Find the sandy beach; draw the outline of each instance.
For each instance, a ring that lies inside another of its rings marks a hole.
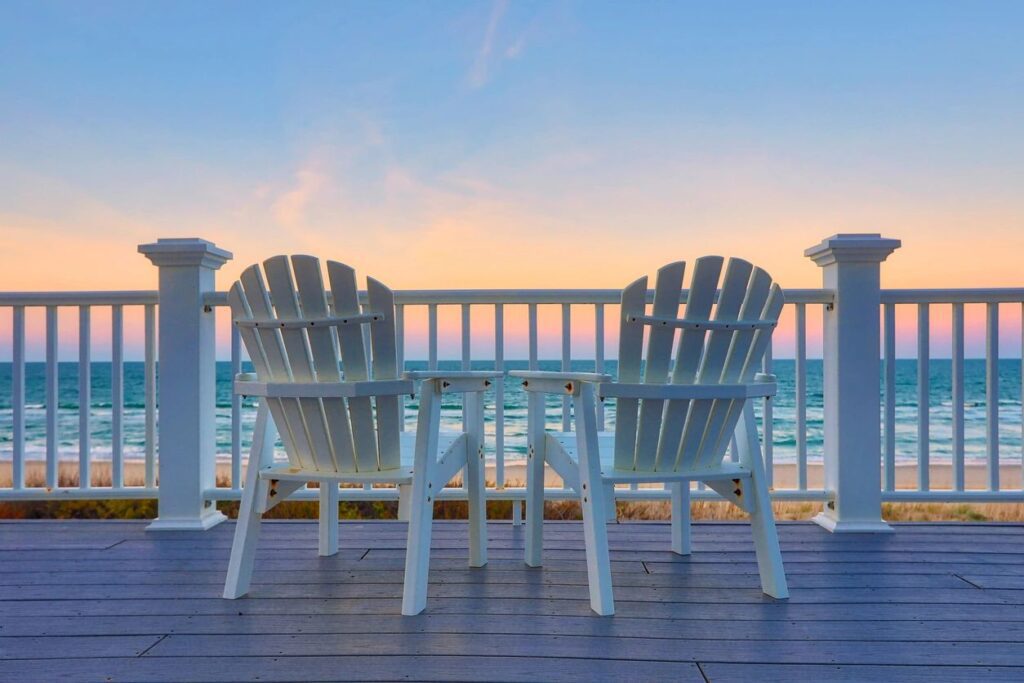
[[[795,464],[784,463],[774,465],[774,488],[778,490],[797,489],[797,469]],[[967,464],[965,468],[966,489],[986,490],[988,478],[987,467],[982,464]],[[952,467],[947,464],[933,464],[930,468],[930,487],[935,490],[952,489]],[[504,465],[506,486],[513,487],[522,486],[525,481],[525,460],[509,460]],[[913,464],[897,465],[896,488],[912,490],[917,488],[917,466]],[[1003,490],[1021,489],[1021,466],[1005,464],[1000,467],[1000,481]],[[144,480],[144,462],[129,461],[124,464],[124,480],[126,486],[141,486]],[[28,461],[26,465],[25,477],[27,486],[42,486],[45,479],[45,463],[38,461]],[[60,486],[79,486],[78,462],[60,462],[59,476]],[[110,485],[110,462],[98,461],[91,464],[92,486],[101,487]],[[807,470],[807,485],[809,489],[822,489],[823,468],[820,463],[809,463]],[[12,463],[3,461],[0,465],[0,488],[7,488],[11,486]],[[230,482],[230,463],[220,462],[217,466],[217,485],[227,486]],[[561,479],[549,468],[546,477],[546,485],[554,487],[561,486]],[[495,482],[495,468],[493,464],[487,467],[485,475],[489,483]]]

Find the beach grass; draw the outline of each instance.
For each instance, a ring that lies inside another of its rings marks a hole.
[[[150,519],[157,515],[156,501],[151,499],[117,500],[0,501],[0,519]],[[895,522],[927,522],[950,521],[975,522],[1024,522],[1024,503],[950,503],[916,502],[912,503],[884,503],[883,518]],[[340,509],[341,519],[393,519],[397,517],[397,503],[388,501],[342,501]],[[661,501],[619,501],[617,505],[618,517],[623,520],[669,520],[669,504]],[[748,517],[743,511],[726,502],[697,500],[691,504],[692,520],[743,520]],[[821,503],[793,501],[773,502],[776,520],[807,520],[821,510]],[[317,519],[318,511],[316,501],[294,501],[280,504],[266,514],[268,518],[291,519]],[[547,501],[544,518],[559,520],[581,520],[580,505],[574,501]],[[435,516],[440,519],[465,519],[468,512],[464,501],[440,501],[435,506]],[[110,462],[92,462],[90,483],[96,488],[109,487],[111,483]],[[45,466],[41,461],[26,462],[25,483],[28,488],[45,486]],[[59,486],[76,488],[79,484],[79,470],[76,462],[61,462],[59,468]],[[126,486],[141,486],[145,478],[142,462],[125,462],[124,479]],[[512,503],[508,501],[492,501],[487,504],[490,519],[511,519]],[[11,483],[11,463],[0,463],[0,488],[9,488]],[[230,468],[221,462],[217,474],[217,486],[229,486]],[[235,500],[218,502],[218,508],[231,517],[236,517],[238,504]],[[519,472],[513,467],[506,470],[510,476],[507,482],[510,487],[523,485],[513,477]],[[777,466],[777,479],[789,479],[789,473],[784,466]],[[821,473],[810,467],[808,475],[813,487]],[[941,466],[933,466],[932,471],[942,480]],[[905,478],[912,479],[913,472],[907,472]],[[969,473],[968,484],[976,477]]]

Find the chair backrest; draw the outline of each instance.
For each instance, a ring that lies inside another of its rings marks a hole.
[[[651,314],[645,308],[648,283],[646,275],[625,288],[622,293],[618,381],[624,383],[673,384],[750,384],[761,363],[785,300],[782,291],[766,272],[741,259],[730,258],[723,271],[723,257],[709,255],[696,261],[682,318],[678,318],[686,262],[671,263],[659,269]],[[642,471],[685,471],[720,467],[746,400],[742,399],[702,399],[698,400],[618,399],[616,407],[615,469]],[[649,330],[645,349],[645,330]],[[721,278],[721,291],[716,300]]]
[[[398,378],[394,293],[376,279],[367,278],[368,305],[361,311],[354,269],[339,262],[327,261],[331,298],[326,293],[319,260],[311,256],[276,256],[246,269],[228,293],[232,314],[260,382],[294,383],[390,380]],[[372,398],[266,398],[292,467],[323,472],[370,472],[400,467],[400,405],[396,395]],[[306,321],[306,325],[251,325],[255,322]],[[348,316],[363,316],[354,324],[337,324]],[[368,361],[367,342],[372,352],[372,363]]]

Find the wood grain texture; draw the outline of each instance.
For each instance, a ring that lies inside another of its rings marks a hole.
[[[144,522],[0,522],[0,680],[218,681],[223,680],[516,680],[849,681],[1014,681],[1024,679],[1024,529],[1022,525],[901,525],[889,536],[831,535],[813,524],[779,524],[782,551],[790,574],[790,601],[775,601],[760,594],[749,527],[741,523],[695,524],[693,532],[694,555],[683,558],[668,552],[668,523],[624,523],[607,525],[617,601],[615,618],[591,615],[581,523],[546,522],[547,560],[543,569],[523,565],[524,529],[495,521],[488,525],[491,562],[481,569],[466,568],[466,522],[436,521],[427,610],[417,617],[400,617],[406,524],[401,522],[343,522],[338,556],[316,557],[316,522],[267,521],[250,597],[232,602],[218,598],[234,526],[229,523],[208,532],[145,533]]]

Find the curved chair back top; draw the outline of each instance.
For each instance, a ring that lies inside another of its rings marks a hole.
[[[228,298],[234,320],[260,381],[279,383],[345,382],[398,379],[394,296],[392,291],[374,278],[367,278],[367,306],[360,308],[355,270],[334,260],[326,262],[330,292],[325,288],[319,260],[311,256],[276,256],[246,269],[230,290]],[[397,395],[353,398],[265,398],[293,468],[324,472],[372,472],[400,467],[400,405]]]
[[[765,354],[784,303],[784,294],[767,272],[741,259],[707,256],[696,260],[688,291],[682,290],[686,262],[669,263],[658,271],[653,304],[648,314],[646,300],[648,281],[646,276],[630,284],[622,292],[618,382],[626,383],[673,384],[746,384],[752,382]],[[746,399],[703,399],[695,400],[633,399],[619,398],[616,407],[615,469],[643,471],[687,471],[720,467]],[[682,317],[678,317],[682,299],[686,301]]]

